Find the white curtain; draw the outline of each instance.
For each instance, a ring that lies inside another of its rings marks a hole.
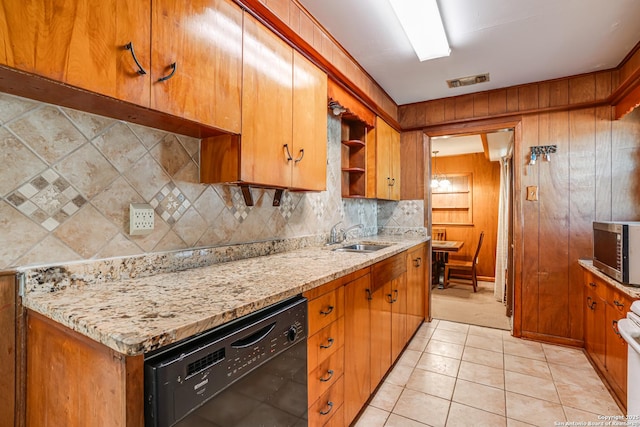
[[[504,157],[500,159],[501,172],[500,175],[500,188],[498,217],[497,238],[494,295],[497,301],[505,303],[506,279],[506,273],[508,254],[508,227],[509,221],[508,214],[508,203],[510,192],[510,178],[509,163]]]

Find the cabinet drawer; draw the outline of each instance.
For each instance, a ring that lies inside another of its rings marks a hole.
[[[632,302],[632,299],[621,291],[610,285],[607,290],[607,301],[615,310],[618,314],[620,319],[626,317],[627,312],[630,311],[630,307]]]
[[[308,426],[323,426],[330,422],[334,416],[339,415],[344,399],[344,384],[343,377],[340,377],[333,386],[332,386],[317,400],[309,406],[308,417]]]
[[[593,291],[600,299],[605,300],[607,299],[607,290],[608,286],[600,279],[591,273],[585,270],[584,277],[584,281],[587,287]]]
[[[340,317],[337,321],[332,323],[310,337],[308,341],[308,366],[315,367],[325,360],[343,346],[344,342],[344,317]]]
[[[318,399],[318,397],[328,390],[343,375],[344,369],[344,347],[341,347],[332,355],[322,362],[314,369],[310,368],[310,372],[308,376],[308,398],[309,402],[313,402]]]
[[[377,263],[372,266],[372,291],[375,292],[380,287],[403,274],[406,272],[406,263],[407,253],[404,252],[384,260]]]
[[[308,313],[309,335],[315,334],[316,332],[330,324],[343,315],[344,303],[344,288],[342,286],[334,290],[318,297],[308,302]]]

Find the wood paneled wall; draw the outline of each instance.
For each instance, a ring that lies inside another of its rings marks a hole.
[[[514,303],[518,306],[514,320],[514,331],[517,335],[580,346],[583,340],[582,275],[577,262],[579,258],[592,258],[592,221],[613,219],[640,220],[640,113],[637,109],[620,120],[614,120],[614,107],[596,101],[607,96],[617,84],[617,73],[604,72],[513,88],[400,107],[400,118],[403,126],[422,126],[427,135],[462,134],[500,126],[500,122],[516,123],[516,140],[514,156],[514,177],[516,188],[515,249],[516,271]],[[550,162],[540,161],[534,166],[526,166],[531,146],[552,144],[559,146]],[[528,185],[538,185],[540,200],[533,202],[524,200]]]
[[[495,274],[496,249],[500,172],[500,163],[487,160],[483,152],[464,155],[441,157],[437,158],[437,172],[441,174],[452,174],[471,173],[473,177],[472,187],[473,195],[473,226],[453,225],[433,225],[439,228],[446,228],[446,240],[460,240],[466,243],[459,253],[451,256],[451,258],[472,258],[475,252],[480,233],[484,231],[485,235],[478,261],[478,275],[487,278],[494,278]]]
[[[401,200],[424,200],[426,196],[425,191],[425,177],[429,175],[425,173],[425,162],[424,155],[430,156],[429,150],[423,148],[425,145],[425,134],[421,131],[413,131],[411,132],[402,132],[400,141],[401,171]]]
[[[400,106],[398,110],[398,119],[402,128],[408,130],[449,123],[460,123],[483,119],[492,119],[545,111],[565,110],[569,108],[578,108],[596,103],[604,103],[611,94],[613,85],[616,80],[616,73],[609,71],[594,73],[554,80],[471,94]]]

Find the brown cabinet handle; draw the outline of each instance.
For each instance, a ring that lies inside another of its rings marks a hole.
[[[138,68],[137,72],[139,75],[143,75],[147,74],[146,70],[144,70],[144,69],[138,60],[135,54],[134,49],[132,42],[129,42],[129,43],[125,45],[125,49],[129,50],[131,53],[133,59]]]
[[[319,380],[322,382],[327,382],[331,380],[334,374],[334,371],[332,370],[328,370],[327,372],[328,376],[326,377],[321,377]]]
[[[326,345],[322,344],[321,343],[320,348],[326,349],[330,348],[333,344],[334,343],[334,339],[332,338],[328,338],[327,342],[328,344]]]
[[[619,302],[618,300],[614,300],[613,303],[618,309],[620,309],[624,308],[625,305],[624,304]]]
[[[328,409],[323,411],[324,410],[320,410],[319,413],[324,416],[324,415],[328,415],[332,410],[334,405],[332,401],[328,401],[327,403]]]
[[[158,79],[158,82],[162,82],[167,80],[173,77],[176,71],[177,67],[177,63],[175,62],[171,64],[170,64],[168,68],[170,68],[173,70],[169,74]]]
[[[365,291],[367,295],[367,300],[371,300],[373,299],[372,295],[371,290],[367,288],[366,290],[365,288]]]
[[[387,294],[387,295],[389,299],[389,303],[395,303],[398,299],[398,290],[396,289],[392,292],[394,292],[395,298],[394,298],[392,294]]]
[[[283,148],[284,148],[286,156],[286,158],[287,162],[292,161],[290,160],[294,160],[293,159],[289,150],[288,144],[284,144]]]
[[[618,337],[622,338],[621,334],[619,332],[617,324],[618,324],[618,320],[613,320],[612,323],[612,328]]]
[[[303,159],[304,155],[304,149],[300,149],[299,154],[300,152],[300,156],[296,159],[295,158],[294,163],[298,163],[299,162]]]
[[[334,309],[334,306],[329,305],[327,309],[327,311],[322,310],[321,309],[320,314],[326,316],[330,314]]]
[[[593,301],[590,307],[590,309],[595,310],[596,306],[597,306],[597,302],[595,301]]]
[[[589,282],[589,286],[593,287],[594,289],[596,286],[597,285],[593,282]]]
[[[416,268],[421,266],[421,257],[417,257],[419,258],[414,259],[414,265]]]
[[[587,300],[587,306],[589,309],[593,309],[591,305],[592,299],[590,296],[588,296],[586,302]]]

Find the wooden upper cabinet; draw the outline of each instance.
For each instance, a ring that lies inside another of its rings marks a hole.
[[[291,180],[291,168],[286,149],[294,157],[292,132],[293,82],[293,51],[291,47],[246,12],[244,22],[243,57],[242,130],[240,179],[245,182],[289,188]]]
[[[241,137],[222,136],[202,139],[201,148],[201,181],[206,183],[229,182],[252,184],[267,187],[319,191],[326,189],[327,111],[327,77],[324,73],[249,14],[245,13],[243,26],[242,113]]]
[[[326,189],[327,130],[327,75],[296,51],[294,51],[293,64],[293,141],[292,181],[291,188],[321,191]]]
[[[4,65],[104,95],[145,106],[149,105],[149,74],[143,75],[139,73],[130,51],[125,49],[125,45],[132,43],[137,58],[145,68],[150,62],[150,23],[151,5],[149,1],[107,0],[100,1],[78,0],[61,1],[45,0],[4,1],[0,13],[0,38],[4,44],[0,58]]]
[[[375,172],[367,171],[373,181],[369,185],[370,192],[368,196],[380,199],[395,200],[400,200],[400,189],[401,185],[400,166],[400,133],[395,130],[383,120],[377,116],[375,131],[375,162],[370,160],[369,165],[375,165]]]
[[[153,0],[151,27],[151,108],[234,133],[239,133],[241,129],[242,24],[242,10],[229,0],[196,0],[185,2],[169,0]]]

